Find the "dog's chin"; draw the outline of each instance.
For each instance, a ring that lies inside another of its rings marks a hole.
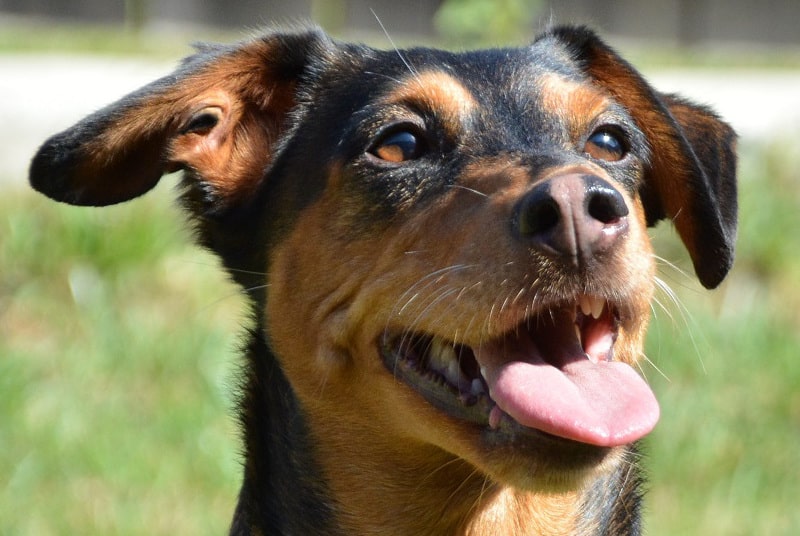
[[[621,324],[618,309],[605,302],[598,303],[596,308],[572,306],[547,311],[547,322],[541,318],[527,318],[506,333],[475,347],[451,342],[437,336],[405,331],[387,332],[382,335],[379,346],[383,362],[395,378],[406,384],[447,419],[476,441],[468,450],[481,459],[471,460],[494,479],[522,489],[557,491],[578,488],[587,479],[618,459],[626,444],[649,432],[657,418],[657,405],[653,416],[592,399],[596,395],[568,394],[569,389],[581,392],[583,379],[570,383],[572,376],[597,376],[598,382],[635,391],[641,387],[630,375],[623,363],[613,363],[614,349]],[[550,418],[550,414],[580,406],[583,401],[629,420],[631,426],[641,428],[633,432],[597,432],[593,429],[606,425],[602,418],[586,417],[587,425],[575,425],[563,416]],[[561,405],[561,385],[544,387],[534,381],[542,371],[564,384],[563,409]],[[509,380],[498,376],[523,378],[523,388],[506,386]],[[645,387],[639,396],[651,414],[654,401],[647,400]],[[586,373],[584,369],[600,367],[614,370]],[[640,399],[627,399],[619,404],[638,404]],[[541,403],[535,398],[539,396],[556,400]],[[587,362],[575,364],[575,359]]]
[[[623,454],[623,447],[601,447],[562,438],[511,422],[504,422],[499,429],[479,431],[479,459],[474,462],[495,481],[518,489],[549,493],[559,493],[582,488],[586,482],[607,471]]]

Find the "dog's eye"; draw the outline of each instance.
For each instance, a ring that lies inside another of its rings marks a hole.
[[[408,130],[404,130],[391,133],[381,140],[370,152],[375,156],[385,161],[395,163],[399,163],[415,159],[422,155],[425,149],[425,144],[422,138],[415,133]]]
[[[615,162],[623,159],[628,150],[624,137],[620,134],[611,129],[601,128],[596,131],[587,139],[584,150],[587,154],[596,159],[611,162]]]
[[[184,126],[180,130],[181,134],[195,133],[204,134],[213,129],[218,123],[222,116],[222,110],[215,106],[209,106],[191,116]]]

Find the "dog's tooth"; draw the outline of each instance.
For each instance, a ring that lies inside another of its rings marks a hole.
[[[461,370],[454,347],[438,337],[434,337],[431,342],[429,353],[429,368],[443,375],[448,382],[456,386],[469,385],[469,380],[466,378]]]
[[[454,360],[449,362],[446,370],[445,375],[449,382],[454,385],[459,386],[463,384],[461,383],[466,383],[466,379],[464,378],[459,365],[457,361]]]
[[[574,326],[576,337],[579,343],[582,345],[582,334],[580,328],[577,324],[574,324]]]
[[[592,312],[592,307],[591,298],[586,295],[581,295],[579,298],[579,304],[581,312],[586,316],[589,316]]]
[[[451,364],[457,364],[458,359],[456,354],[455,349],[452,345],[442,342],[440,351],[442,360],[448,364],[448,366]]]
[[[448,366],[447,351],[448,345],[439,338],[435,336],[431,341],[429,353],[429,367],[440,372],[446,371]]]
[[[476,396],[482,394],[484,391],[483,384],[481,380],[477,378],[474,378],[471,383],[470,393]]]
[[[439,369],[441,365],[441,361],[439,347],[440,349],[440,344],[435,337],[431,342],[427,353],[428,355],[428,366],[432,369]]]
[[[591,300],[591,315],[594,319],[598,319],[602,314],[605,307],[605,300],[600,298],[596,297]]]

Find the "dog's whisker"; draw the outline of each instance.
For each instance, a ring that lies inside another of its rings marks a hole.
[[[440,289],[438,295],[432,298],[428,303],[417,315],[415,319],[412,323],[415,326],[420,324],[427,317],[431,310],[432,310],[443,301],[454,294],[457,294],[462,290],[458,287],[451,287],[449,288],[445,287],[444,289]]]
[[[398,302],[404,300],[407,295],[418,290],[423,290],[429,286],[429,280],[435,278],[440,278],[451,272],[456,272],[476,267],[476,265],[466,264],[455,264],[430,272],[416,280],[398,299]],[[426,287],[420,288],[421,283],[426,283]],[[406,252],[407,255],[410,252]]]
[[[493,331],[492,327],[494,314],[497,306],[496,302],[494,302],[491,307],[487,316],[484,322],[484,327],[483,329],[485,333],[490,333]]]
[[[506,296],[499,308],[498,315],[501,316],[503,314],[511,300],[511,296],[510,295],[506,295]]]
[[[656,276],[655,281],[656,287],[667,296],[670,301],[674,304],[679,314],[692,345],[695,354],[700,364],[703,374],[707,371],[701,352],[696,339],[696,333],[703,333],[692,328],[697,325],[690,310],[680,299],[675,291],[665,282]],[[657,299],[653,301],[660,303]],[[661,307],[666,311],[666,307]],[[673,318],[671,314],[669,318]]]
[[[399,297],[393,309],[387,318],[385,329],[389,329],[392,319],[405,313],[406,309],[421,296],[425,295],[430,296],[432,293],[428,291],[432,286],[438,284],[443,276],[449,272],[459,271],[471,268],[475,265],[460,264],[447,267],[434,271],[419,279]],[[466,290],[462,288],[458,294],[463,294]],[[409,296],[412,292],[414,294]]]
[[[668,307],[657,297],[654,297],[652,302],[650,306],[651,311],[653,314],[654,318],[659,318],[657,313],[659,309],[663,311],[672,322],[674,325],[675,319]]]
[[[683,304],[679,298],[676,292],[662,279],[658,277],[654,277],[654,282],[658,290],[660,290],[676,307],[680,311],[686,311],[687,309]],[[669,313],[666,307],[664,307],[665,312]]]
[[[692,280],[691,275],[682,268],[676,264],[663,257],[653,254],[652,257],[661,271],[665,276],[671,274],[669,273],[676,274],[676,277],[669,278],[674,282],[672,283],[682,288],[695,292],[697,288],[689,283]]]
[[[412,321],[405,328],[399,344],[400,348],[405,347],[407,341],[413,341],[417,328],[427,316],[430,310],[444,300],[453,294],[458,294],[464,290],[457,287],[442,287],[436,291],[426,293],[426,297],[429,298],[427,305],[420,310]],[[385,331],[390,327],[387,324]]]
[[[262,284],[264,285],[259,285],[251,286],[244,288],[243,287],[243,292],[246,293],[251,293],[262,290],[270,288],[270,284]]]
[[[453,188],[454,189],[456,188],[464,190],[473,193],[482,197],[488,198],[490,196],[489,195],[479,191],[479,190],[459,184],[454,184],[449,186],[449,188]]]
[[[484,499],[485,495],[489,488],[491,488],[491,483],[490,479],[488,475],[484,475],[483,481],[481,485],[481,488],[475,500],[473,506],[474,510],[480,509],[479,508]]]
[[[220,304],[234,298],[240,298],[244,295],[250,294],[261,289],[267,288],[270,286],[265,284],[266,285],[260,285],[255,287],[241,288],[226,293],[208,303],[204,304],[196,313],[203,313],[216,308]]]
[[[653,252],[652,256],[657,263],[662,266],[666,267],[674,271],[686,279],[690,279],[690,275],[682,268],[673,262],[664,257],[654,253]]]
[[[450,494],[444,501],[441,508],[441,516],[444,517],[447,513],[450,508],[450,504],[453,500],[457,499],[457,496],[465,486],[467,486],[469,483],[479,472],[477,468],[474,468],[469,474],[465,476],[459,484]]]
[[[219,268],[219,264],[214,262],[206,262],[198,260],[188,259],[181,259],[179,262],[192,265],[213,268]],[[227,268],[227,270],[233,273],[248,275],[256,275],[265,277],[267,276],[266,272],[260,271],[253,271],[235,268]]]
[[[419,74],[418,72],[407,59],[400,49],[397,46],[382,21],[373,8],[370,8],[370,11],[384,33],[391,46],[397,55],[408,70],[415,78],[419,79]]]
[[[512,300],[511,303],[512,306],[516,304],[527,292],[527,289],[523,286],[516,294]]]
[[[462,459],[457,457],[453,457],[453,458],[439,465],[434,469],[424,475],[417,485],[417,490],[419,491],[425,483],[433,479],[437,474],[453,465],[466,465],[466,462]]]
[[[368,71],[364,71],[364,74],[380,77],[395,83],[397,84],[401,84],[402,82],[401,80],[395,77],[382,73],[366,70]]]
[[[646,362],[655,369],[658,374],[663,377],[666,381],[671,383],[669,376],[648,357],[645,352],[640,352],[639,355],[640,359]],[[645,378],[646,375],[639,362],[637,365]]]

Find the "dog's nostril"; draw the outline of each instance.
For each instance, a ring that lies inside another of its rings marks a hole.
[[[518,217],[519,233],[524,236],[533,236],[550,230],[558,226],[561,218],[561,212],[557,203],[550,195],[548,191],[543,191],[539,192],[535,192],[525,200]]]
[[[605,184],[593,184],[587,190],[586,201],[586,211],[590,217],[605,224],[610,224],[615,222],[628,215],[628,208],[621,194],[616,190]]]
[[[627,230],[629,209],[621,192],[604,180],[593,175],[565,174],[539,183],[520,199],[513,222],[517,238],[524,240],[528,247],[575,265],[579,264],[612,247]]]

